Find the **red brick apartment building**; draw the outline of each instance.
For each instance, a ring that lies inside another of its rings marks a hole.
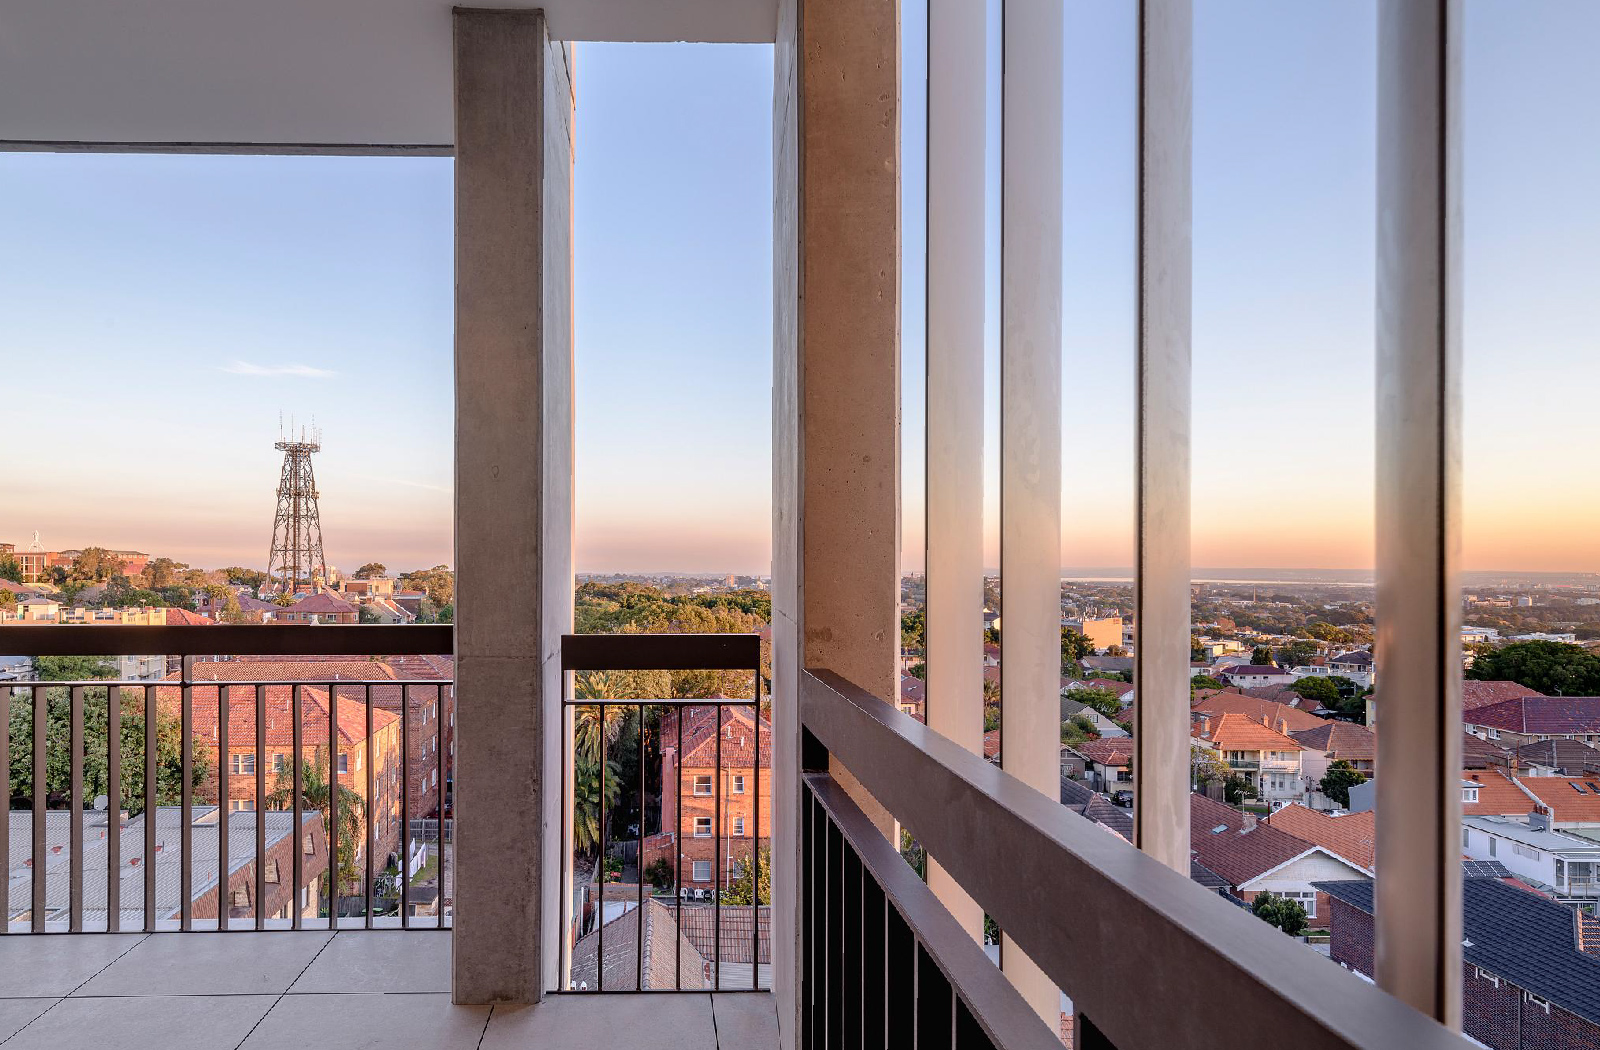
[[[449,787],[454,765],[447,761],[441,773],[439,755],[441,747],[447,757],[452,754],[455,712],[454,657],[447,655],[415,655],[365,658],[345,656],[295,656],[293,673],[307,680],[396,681],[394,685],[374,685],[371,692],[374,708],[399,716],[402,710],[408,711],[409,765],[412,775],[409,791],[409,805],[412,819],[439,817],[441,775],[445,786],[444,799],[448,817]],[[245,664],[265,664],[286,667],[281,657],[242,657],[229,661],[236,669],[227,673],[210,670],[211,664],[196,664],[196,673],[247,675],[226,680],[264,680],[260,673],[237,669]],[[439,685],[421,684],[400,686],[399,679],[417,682],[437,681]],[[340,690],[340,704],[358,689]],[[288,680],[288,676],[273,670],[274,680]]]
[[[1478,878],[1468,874],[1463,883],[1463,975],[1464,995],[1463,1028],[1466,1035],[1495,1050],[1593,1050],[1600,1047],[1600,922],[1585,913],[1494,877]],[[1373,883],[1344,881],[1317,884],[1332,899],[1331,960],[1371,979],[1374,972]]]
[[[716,886],[719,800],[720,795],[721,884],[731,882],[740,864],[751,855],[752,845],[766,845],[770,842],[771,744],[769,723],[755,716],[749,706],[721,708],[720,768],[716,705],[682,709],[682,758],[679,762],[677,726],[669,716],[662,722],[660,826],[666,830],[645,839],[644,862],[647,867],[659,858],[675,866],[681,846],[681,888],[706,891]],[[681,784],[681,823],[678,817]]]
[[[372,807],[378,864],[399,851],[402,836],[400,797],[400,729],[398,713],[383,709],[374,696],[371,739],[368,735],[363,686],[336,687],[338,777],[341,786],[368,800],[368,763],[372,763]],[[373,677],[370,661],[264,661],[203,662],[194,666],[195,680],[238,684],[226,690],[228,709],[228,804],[231,813],[252,813],[261,804],[257,797],[256,691],[249,682],[324,681]],[[265,688],[265,779],[268,795],[290,787],[293,775],[293,685],[270,685]],[[195,753],[207,756],[208,771],[198,791],[200,799],[214,802],[219,796],[219,688],[202,684],[194,686],[191,703]],[[306,764],[325,763],[329,745],[329,688],[325,684],[301,687],[301,748]],[[158,689],[158,703],[172,715],[178,714],[182,691],[172,686]],[[412,815],[421,816],[429,812],[427,801],[412,793]],[[394,692],[397,703],[401,686],[385,687]],[[426,774],[413,768],[414,780]]]

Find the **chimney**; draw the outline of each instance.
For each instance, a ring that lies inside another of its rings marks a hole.
[[[1277,723],[1277,732],[1283,735],[1287,735],[1287,731],[1288,729],[1286,720],[1280,718]]]
[[[1271,728],[1271,724],[1270,717],[1264,713],[1260,718],[1261,724],[1265,727]]]
[[[1241,834],[1249,833],[1255,829],[1257,821],[1257,817],[1255,813],[1247,811],[1242,814],[1242,827]]]
[[[1200,736],[1203,738],[1209,738],[1210,734],[1210,719],[1209,715],[1202,714],[1199,719],[1200,723]]]

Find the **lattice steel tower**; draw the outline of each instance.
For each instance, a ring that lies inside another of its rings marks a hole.
[[[274,447],[285,454],[277,493],[277,504],[268,569],[268,575],[278,582],[284,594],[290,594],[328,576],[320,527],[317,491],[311,459],[312,454],[320,451],[320,434],[314,431],[308,439],[303,427],[297,440],[280,440]]]

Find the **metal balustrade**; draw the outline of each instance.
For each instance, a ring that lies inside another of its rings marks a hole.
[[[760,637],[750,633],[717,635],[568,635],[562,638],[563,671],[740,671],[752,675],[752,698],[565,699],[563,841],[571,845],[576,804],[574,715],[586,709],[595,712],[599,741],[594,900],[586,887],[565,897],[577,912],[563,916],[559,969],[566,992],[764,991],[770,969],[770,905],[761,902],[763,820],[761,783],[763,738],[770,742],[770,730],[761,715],[762,689]],[[705,722],[708,708],[714,742],[713,768],[706,793],[690,783],[691,796],[712,800],[707,835],[712,841],[710,891],[684,887],[685,721]],[[674,747],[672,831],[667,831],[664,811],[657,831],[672,854],[673,892],[670,906],[646,891],[648,738],[654,729],[657,760],[664,745]],[[639,814],[631,843],[608,841],[607,770],[609,754],[607,712],[632,712],[636,718],[637,778],[632,787]],[[750,709],[752,763],[735,771],[724,763],[723,745],[726,711]],[[723,904],[722,896],[733,873],[724,837],[747,838],[751,899],[748,905]],[[637,874],[632,901],[620,900],[620,913],[607,916],[608,861],[630,855]],[[725,798],[748,769],[750,805],[749,835],[724,812]],[[749,982],[730,976],[725,954],[741,954],[747,942],[750,961]],[[651,972],[664,936],[672,941],[670,977]],[[562,886],[572,887],[576,868],[574,850],[563,848]],[[729,912],[738,909],[737,925],[748,921],[748,943]],[[630,939],[633,946],[618,948],[620,937]],[[594,983],[587,980],[592,955]],[[710,907],[697,902],[708,892]],[[686,963],[702,972],[686,973]],[[703,919],[710,910],[709,932]],[[613,928],[632,924],[632,931]]]
[[[12,933],[297,929],[325,924],[327,928],[450,928],[448,832],[433,853],[437,892],[430,915],[413,915],[411,885],[416,857],[409,832],[415,817],[448,818],[453,677],[430,665],[425,676],[347,678],[332,674],[228,678],[217,667],[246,668],[257,658],[390,658],[450,655],[451,627],[254,625],[207,627],[13,626],[3,629],[7,648],[36,656],[119,657],[160,653],[178,665],[161,680],[17,681],[0,685],[0,767],[12,771],[14,748],[26,746],[25,777],[10,785],[10,804],[0,810],[0,839],[8,843],[8,876],[0,885],[1,930]],[[360,836],[356,874],[341,870],[340,844],[348,821]],[[376,858],[393,837],[397,871],[380,881]],[[327,734],[307,739],[308,708],[321,708]],[[11,729],[19,704],[27,707],[25,746]],[[432,794],[429,812],[414,813],[414,795]],[[143,722],[136,738],[124,731],[129,718]],[[287,720],[289,741],[268,742]],[[216,713],[208,736],[194,731]],[[341,891],[359,881],[360,900]],[[99,791],[87,798],[86,771]],[[86,737],[86,717],[98,742]]]
[[[900,823],[1073,1002],[1074,1046],[1096,1050],[1231,1050],[1238,1046],[1292,1046],[1305,1050],[1464,1049],[1469,1041],[1260,921],[1143,852],[831,672],[813,669],[800,674],[802,744],[799,989],[802,1047],[1026,1048],[1047,1046],[1056,1036],[936,898],[828,770],[841,766]]]

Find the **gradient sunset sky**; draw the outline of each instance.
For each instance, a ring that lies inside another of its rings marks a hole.
[[[326,449],[316,461],[328,558],[346,570],[373,559],[399,569],[451,561],[451,161],[421,158],[280,158],[0,154],[0,354],[10,392],[0,542],[134,548],[206,566],[265,563],[270,535],[279,415],[321,428]],[[1194,564],[1199,566],[1362,568],[1372,561],[1374,4],[1347,0],[1200,0],[1196,3],[1194,205]],[[578,564],[580,571],[769,571],[771,265],[770,48],[583,45],[577,54]],[[1590,456],[1600,443],[1593,392],[1600,375],[1600,201],[1600,73],[1587,52],[1600,31],[1600,6],[1584,0],[1468,0],[1466,35],[1466,567],[1600,572]],[[1135,5],[1067,0],[1064,566],[1125,565],[1131,561]],[[923,201],[922,10],[904,5],[904,565],[920,569],[922,479]],[[994,564],[995,374],[991,366],[988,527]]]

